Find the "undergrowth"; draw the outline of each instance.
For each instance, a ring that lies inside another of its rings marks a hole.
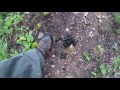
[[[107,78],[111,78],[109,77],[116,78],[120,78],[120,48],[118,44],[119,44],[119,39],[117,43],[116,41],[115,48],[115,52],[117,53],[116,57],[114,57],[111,61],[110,59],[110,64],[109,65],[107,64],[101,63],[99,66],[99,71],[94,71],[91,73],[91,77],[94,78],[102,77]],[[120,33],[120,12],[116,12],[114,15],[114,21],[116,25],[116,29],[114,30],[115,34],[119,37]],[[99,51],[102,53],[104,52],[104,48],[103,48],[100,46],[98,46]]]
[[[29,30],[29,28],[22,25],[22,21],[24,20],[24,16],[25,16],[23,13],[19,12],[0,12],[0,61],[1,61],[16,55],[17,54],[21,52],[26,51],[30,49],[34,48],[38,46],[38,45],[37,41],[36,43],[34,38],[32,32],[32,31]]]
[[[10,41],[11,38],[13,41],[13,33],[16,28],[18,28],[17,25],[23,20],[23,16],[19,13],[21,12],[13,12],[15,13],[11,12],[9,13],[1,12],[0,15],[0,61],[8,58],[10,54],[9,55],[10,50],[8,49],[8,45]]]

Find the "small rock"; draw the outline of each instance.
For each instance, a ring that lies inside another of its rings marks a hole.
[[[94,30],[95,30],[95,28],[91,28]]]
[[[76,54],[76,52],[73,53]]]
[[[86,18],[88,14],[88,13],[89,12],[85,12],[83,13]]]
[[[40,32],[38,36],[38,39],[41,39],[44,35],[44,33]]]
[[[52,56],[53,57],[55,57],[54,53]]]
[[[97,18],[100,19],[101,17],[101,15],[97,15]]]
[[[31,12],[24,12],[25,14],[29,14]]]
[[[73,76],[66,76],[66,78],[73,78]]]
[[[92,30],[89,34],[89,38],[90,36],[92,39],[93,35],[93,33]]]
[[[70,48],[74,48],[74,46],[72,45],[70,45]]]
[[[58,70],[56,70],[56,74],[59,74],[61,72]]]
[[[52,74],[48,73],[49,76]]]
[[[102,23],[102,21],[103,20],[99,19],[99,23]]]
[[[51,68],[55,68],[55,65],[51,65]]]
[[[64,29],[68,32],[69,30],[69,28]]]
[[[107,21],[108,17],[103,15],[102,18],[106,19]]]
[[[74,14],[77,14],[81,12],[79,12],[74,12]]]

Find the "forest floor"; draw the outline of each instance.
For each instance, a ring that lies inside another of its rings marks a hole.
[[[115,33],[116,28],[117,26],[114,20],[114,13],[112,12],[49,12],[49,14],[48,15],[44,15],[40,12],[29,12],[29,13],[25,15],[22,25],[29,27],[30,30],[34,32],[35,40],[36,41],[38,41],[38,34],[42,32],[51,34],[53,37],[53,45],[50,53],[48,57],[47,58],[45,66],[43,69],[43,77],[46,78],[87,78],[94,77],[92,78],[101,77],[105,78],[108,77],[120,77],[120,74],[118,68],[120,69],[120,68],[117,63],[115,65],[113,61],[117,60],[120,61],[120,59],[118,51],[120,51],[119,47],[120,43],[120,36]],[[36,25],[38,25],[38,28],[41,27],[39,30],[36,30]],[[70,45],[64,45],[68,42],[70,42]]]

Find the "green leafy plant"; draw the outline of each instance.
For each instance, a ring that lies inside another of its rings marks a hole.
[[[38,47],[39,44],[37,42],[33,42],[31,46],[33,48]]]
[[[27,49],[29,49],[31,44],[32,43],[26,42],[28,41],[23,41],[23,46]]]
[[[120,26],[119,28],[120,20],[120,12],[116,12],[114,16],[114,18],[117,25],[118,23],[117,30],[116,28],[115,33],[120,34]]]
[[[3,21],[3,13],[0,12],[0,25]]]
[[[35,29],[39,30],[42,26],[42,23],[37,23],[35,27]]]
[[[18,54],[18,51],[13,49],[11,49],[10,57],[11,56],[12,57]]]
[[[24,47],[23,51],[26,51],[30,49],[34,48],[38,46],[38,43],[36,42],[34,42],[34,38],[32,34],[32,31],[29,31],[31,32],[24,34],[26,35],[20,35],[20,37],[17,41],[17,43],[22,44],[25,48]]]
[[[118,55],[115,60],[113,60],[114,67],[115,69],[113,70],[118,71],[120,70],[120,55]]]
[[[87,51],[83,53],[86,60],[89,61],[90,61],[91,57],[89,53]]]
[[[8,56],[7,51],[7,47],[8,47],[7,43],[4,42],[0,40],[0,61],[4,59],[7,59]]]
[[[21,16],[19,12],[15,12],[17,13],[8,13],[6,17],[2,23],[1,32],[1,34],[8,33],[6,34],[11,34],[13,31],[13,26],[18,24],[19,22],[23,20],[23,16]]]
[[[10,38],[11,40],[13,38],[14,41],[14,38],[11,36],[13,36],[13,32],[15,29],[14,27],[17,27],[16,29],[18,29],[18,28],[17,25],[23,20],[23,16],[19,13],[21,12],[8,12],[10,13],[6,12],[8,13],[2,12],[0,12],[0,60],[3,60],[8,58],[13,55],[17,53],[17,51],[14,51],[14,52],[10,49],[8,49],[9,43],[8,41],[10,41],[6,39]]]
[[[103,45],[98,45],[97,47],[100,53],[102,54],[105,50],[102,46]]]
[[[100,66],[100,70],[103,76],[104,75],[106,74],[106,69],[104,65],[102,63]]]
[[[107,78],[111,77],[109,76],[112,75],[112,77],[116,77],[114,78],[119,77],[120,77],[120,55],[119,55],[114,59],[113,59],[110,65],[106,65],[105,67],[102,63],[99,67],[100,67],[100,71],[102,75],[102,76],[100,74],[100,77],[103,77],[103,76]],[[97,74],[98,76],[98,73]]]
[[[114,16],[115,17],[115,21],[119,24],[120,24],[120,12],[116,12]]]
[[[118,34],[120,34],[120,29],[116,29],[115,32]]]
[[[114,78],[119,77],[120,77],[120,55],[119,55],[114,59],[112,60],[111,65],[107,65],[106,70],[108,73],[108,75],[111,75],[112,73],[112,77],[116,77]]]
[[[100,59],[100,57],[98,55],[95,57],[96,61],[99,61]]]
[[[109,75],[113,70],[113,69],[112,65],[106,65],[106,69]]]
[[[28,37],[27,35],[27,40],[28,42],[32,42],[34,39],[31,31],[30,30]]]
[[[43,12],[43,13],[45,16],[49,14],[49,12]]]
[[[91,75],[92,78],[97,78],[97,73],[96,72],[92,72]]]

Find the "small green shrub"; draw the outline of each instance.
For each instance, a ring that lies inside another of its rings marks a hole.
[[[115,60],[113,60],[114,67],[115,69],[113,70],[118,71],[120,70],[120,55],[118,55]]]
[[[120,24],[120,12],[116,12],[118,13],[114,13],[116,14],[114,15],[116,23]]]
[[[8,38],[12,39],[13,37],[12,38],[13,35],[14,27],[18,25],[23,19],[23,16],[19,13],[21,12],[11,12],[7,13],[3,12],[0,12],[0,61],[5,59],[9,58],[10,55],[11,57],[11,53],[14,53],[10,50],[8,50],[9,43],[8,42],[7,38]]]
[[[42,27],[42,23],[38,23],[35,25],[35,29],[38,30]]]
[[[49,12],[43,12],[43,13],[45,16],[49,14]]]
[[[87,51],[83,53],[86,60],[89,61],[90,61],[91,57],[89,53]]]
[[[120,29],[116,29],[115,32],[118,34],[120,34]]]
[[[8,46],[7,43],[0,40],[0,61],[4,60],[2,59],[7,59],[8,56],[7,51]]]
[[[96,72],[92,72],[91,75],[92,78],[97,78],[97,73]]]
[[[25,34],[27,35],[20,35],[19,40],[18,38],[17,43],[22,44],[24,47],[23,51],[26,51],[30,49],[34,48],[38,46],[38,43],[36,42],[34,42],[34,38],[31,31],[28,33]]]
[[[103,76],[104,75],[106,74],[106,69],[104,65],[102,63],[100,66],[100,70]]]
[[[98,61],[100,60],[100,56],[96,55],[98,56],[95,56],[95,60]]]
[[[100,53],[101,53],[102,55],[105,50],[102,46],[103,45],[98,45],[97,47]]]

